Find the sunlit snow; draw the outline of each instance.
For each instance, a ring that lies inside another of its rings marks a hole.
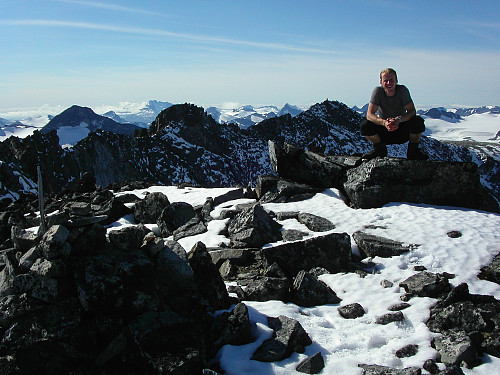
[[[328,189],[307,200],[290,203],[268,203],[263,205],[265,209],[277,212],[299,211],[313,213],[328,219],[336,225],[335,232],[351,234],[358,230],[414,245],[412,251],[392,258],[374,258],[376,272],[363,278],[354,273],[325,274],[319,278],[332,288],[343,301],[339,304],[307,308],[279,301],[258,302],[244,301],[248,307],[256,342],[240,346],[225,345],[219,352],[217,358],[227,375],[262,374],[282,375],[295,373],[295,368],[301,360],[320,351],[325,361],[324,374],[360,375],[361,371],[357,363],[377,364],[398,368],[413,366],[421,367],[425,361],[438,355],[429,343],[437,334],[430,332],[425,324],[429,316],[429,309],[436,303],[436,299],[416,297],[409,301],[411,306],[403,311],[405,318],[403,322],[381,325],[373,323],[376,318],[388,312],[388,307],[401,301],[400,297],[405,293],[398,283],[415,273],[414,266],[425,266],[429,272],[448,272],[457,276],[449,282],[454,286],[466,282],[471,293],[492,295],[500,299],[500,285],[476,278],[480,268],[490,263],[500,248],[500,215],[471,209],[401,203],[392,203],[380,208],[355,210],[346,206],[336,189]],[[266,323],[266,317],[284,315],[299,321],[314,342],[302,354],[294,353],[290,358],[274,363],[263,363],[249,359],[257,347],[273,333]],[[215,189],[160,187],[131,191],[140,197],[144,197],[146,192],[162,191],[171,202],[184,201],[196,206],[204,203],[207,197],[213,197],[226,193],[232,189]],[[227,222],[219,219],[220,212],[250,200],[237,200],[224,203],[214,209],[211,214],[213,218],[206,233],[178,241],[189,252],[196,241],[203,241],[209,248],[228,241],[221,233]],[[466,375],[492,375],[500,366],[500,359],[484,354],[481,366],[463,370]],[[359,302],[367,312],[362,318],[344,319],[337,313],[338,306]],[[419,348],[415,357],[397,358],[395,352],[408,344],[416,344]],[[296,221],[288,219],[281,222],[284,229],[308,230]],[[459,231],[463,236],[452,239],[446,234],[451,231]],[[385,289],[381,284],[383,280],[391,281],[393,286]],[[122,219],[132,226],[133,217]],[[114,230],[121,226],[117,223],[107,230]],[[351,241],[353,252],[358,252],[357,246]],[[309,236],[316,236],[320,233],[310,232]]]

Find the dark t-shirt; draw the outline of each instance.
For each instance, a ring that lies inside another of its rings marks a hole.
[[[370,102],[379,107],[377,112],[379,117],[386,119],[387,118],[392,118],[406,114],[405,105],[409,104],[412,100],[408,89],[403,85],[397,85],[396,88],[395,95],[391,97],[387,96],[383,87],[381,86],[375,87],[372,93],[371,97]]]

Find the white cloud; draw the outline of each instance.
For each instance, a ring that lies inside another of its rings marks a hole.
[[[203,43],[213,43],[227,45],[231,45],[281,51],[321,54],[334,54],[338,52],[328,49],[312,48],[269,42],[258,42],[254,41],[213,36],[174,32],[162,29],[145,28],[126,26],[119,26],[86,22],[81,22],[41,19],[28,19],[8,20],[4,19],[0,21],[0,25],[13,26],[55,27],[85,29],[116,32],[122,33],[181,39],[195,41]]]
[[[88,1],[74,0],[50,0],[56,2],[66,3],[86,6],[91,7],[116,11],[136,13],[160,16],[164,14],[156,12],[148,11],[142,9],[127,7],[119,5],[101,2]]]

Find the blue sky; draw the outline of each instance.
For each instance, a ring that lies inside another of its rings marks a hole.
[[[82,0],[0,0],[0,109],[52,105],[77,105],[91,106],[156,99],[176,103],[189,102],[205,106],[234,102],[243,104],[308,105],[328,99],[341,101],[351,106],[368,103],[372,88],[378,84],[378,75],[381,68],[392,67],[398,71],[399,83],[407,85],[417,106],[456,105],[500,105],[500,1],[391,1],[387,0],[309,1],[255,1]]]

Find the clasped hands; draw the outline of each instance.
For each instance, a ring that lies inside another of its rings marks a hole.
[[[391,118],[384,119],[383,122],[384,127],[386,127],[388,131],[394,131],[398,129],[401,122],[402,118],[400,115],[399,117]]]

